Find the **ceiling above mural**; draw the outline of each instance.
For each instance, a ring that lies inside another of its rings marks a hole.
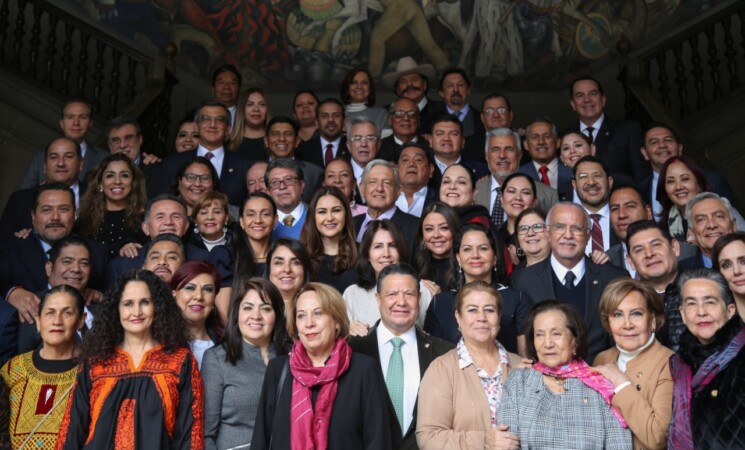
[[[479,88],[508,88],[512,90],[563,88],[568,80],[578,75],[595,71],[618,59],[616,43],[624,36],[635,48],[664,33],[681,22],[723,2],[714,0],[618,0],[612,1],[544,0],[141,0],[76,0],[84,3],[93,18],[112,30],[155,49],[162,49],[169,40],[180,48],[176,59],[178,66],[206,77],[214,67],[229,62],[239,67],[244,77],[244,86],[257,85],[280,91],[292,91],[300,88],[335,89],[351,67],[366,67],[377,78],[392,70],[399,58],[406,56],[431,64],[439,71],[451,65],[465,68]]]

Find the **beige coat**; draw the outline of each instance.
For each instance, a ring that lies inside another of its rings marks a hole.
[[[633,435],[633,450],[643,449],[647,450],[666,449],[668,433],[672,412],[673,382],[669,367],[669,359],[673,352],[656,340],[653,344],[627,363],[626,374],[632,384],[613,396],[612,403],[626,420]],[[599,354],[593,364],[598,365],[617,362],[619,351],[614,347]]]
[[[421,450],[459,449],[463,450],[484,449],[486,432],[492,428],[489,405],[480,380],[473,364],[462,370],[458,366],[457,349],[453,349],[432,362],[421,381],[418,400],[417,423],[416,435],[418,445]],[[519,356],[510,353],[510,365],[515,368],[520,362]],[[503,365],[503,383],[510,373],[510,366]]]

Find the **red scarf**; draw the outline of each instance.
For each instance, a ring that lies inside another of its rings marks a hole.
[[[290,354],[289,361],[290,369],[294,379],[292,389],[290,421],[291,443],[291,450],[325,450],[328,445],[328,429],[333,405],[336,397],[339,377],[348,369],[352,352],[351,348],[344,339],[337,338],[331,354],[324,367],[314,367],[307,353],[300,340],[296,341]],[[314,406],[311,399],[311,387],[322,385]]]
[[[610,407],[616,417],[624,428],[628,428],[627,424],[622,416],[612,405],[611,401],[614,394],[614,387],[612,383],[595,370],[590,367],[584,360],[578,358],[571,361],[569,364],[558,367],[548,367],[539,362],[533,365],[534,369],[546,375],[558,378],[578,378],[586,385],[599,393]]]

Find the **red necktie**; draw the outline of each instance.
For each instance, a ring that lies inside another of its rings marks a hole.
[[[595,250],[604,251],[604,245],[602,229],[600,223],[601,215],[597,214],[589,214],[593,222],[591,231],[592,245],[592,250],[595,251]]]
[[[541,165],[539,169],[540,176],[541,180],[540,181],[544,184],[550,187],[550,182],[548,176],[548,167],[545,165]]]
[[[333,144],[328,143],[326,147],[324,159],[324,164],[325,166],[329,164],[333,158]]]

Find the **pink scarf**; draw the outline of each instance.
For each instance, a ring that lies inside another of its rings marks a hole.
[[[569,364],[558,367],[550,368],[539,362],[533,365],[533,369],[538,371],[545,375],[560,378],[578,378],[587,386],[601,394],[601,395],[623,427],[628,428],[627,424],[622,416],[612,405],[611,401],[614,394],[614,388],[613,384],[599,373],[593,369],[582,359],[574,359]]]
[[[328,445],[328,429],[333,406],[337,392],[338,379],[349,367],[352,350],[344,339],[337,338],[331,354],[324,367],[314,367],[305,349],[299,340],[294,343],[289,359],[290,369],[294,379],[292,389],[290,421],[291,443],[291,450],[325,450]],[[320,390],[315,403],[315,410],[311,398],[311,388],[321,384]]]

